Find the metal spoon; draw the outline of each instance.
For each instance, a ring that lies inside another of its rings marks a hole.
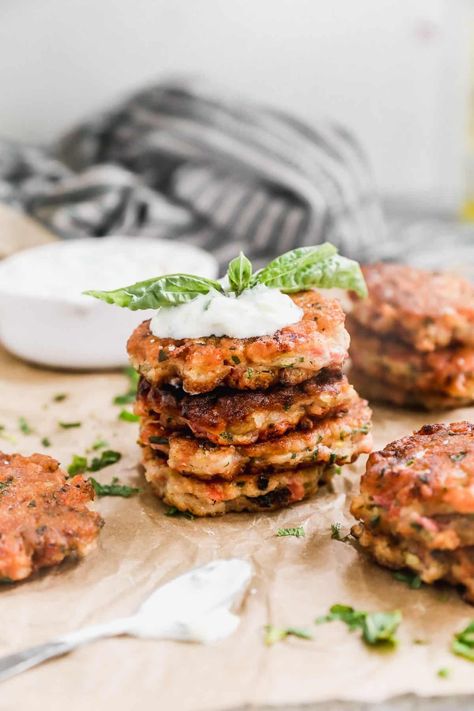
[[[239,617],[230,610],[243,598],[252,576],[252,566],[246,561],[238,559],[214,561],[176,578],[153,592],[134,615],[105,623],[90,626],[43,644],[0,658],[0,682],[52,658],[61,656],[86,643],[101,638],[122,635],[127,635],[144,638],[167,639],[207,643],[224,639],[234,632],[239,623]]]

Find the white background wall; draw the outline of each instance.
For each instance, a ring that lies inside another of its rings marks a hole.
[[[470,75],[470,52],[473,0],[0,0],[0,135],[30,141],[47,141],[82,117],[143,84],[171,74],[191,74],[210,79],[247,96],[294,112],[310,121],[320,115],[335,117],[356,131],[369,152],[380,189],[385,194],[454,204],[461,199]]]

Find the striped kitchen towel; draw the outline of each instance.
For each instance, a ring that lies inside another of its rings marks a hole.
[[[331,241],[347,256],[365,260],[372,257],[374,245],[384,240],[385,224],[364,153],[354,136],[345,128],[327,120],[308,125],[287,114],[243,102],[231,96],[210,93],[206,87],[184,82],[162,84],[146,89],[115,108],[84,122],[47,150],[0,143],[0,199],[14,205],[33,216],[64,237],[84,235],[101,236],[110,234],[143,235],[186,240],[212,252],[224,264],[241,249],[258,263],[293,247]]]

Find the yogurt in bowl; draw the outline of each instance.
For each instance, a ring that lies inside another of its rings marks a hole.
[[[179,242],[146,238],[106,237],[60,241],[20,252],[0,262],[0,340],[8,350],[19,357],[37,364],[66,369],[97,369],[123,366],[127,363],[126,342],[132,330],[143,320],[153,315],[153,311],[132,312],[127,309],[114,308],[81,293],[88,289],[113,289],[167,273],[186,272],[210,278],[217,277],[218,265],[213,256],[198,248]]]

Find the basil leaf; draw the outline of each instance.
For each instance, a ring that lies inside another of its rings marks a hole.
[[[312,288],[340,288],[353,291],[362,297],[367,296],[367,288],[359,264],[355,261],[346,258],[334,253],[335,248],[330,251],[315,253],[315,248],[301,248],[310,251],[303,255],[292,256],[288,264],[282,263],[279,270],[274,268],[269,273],[267,267],[256,275],[257,282],[272,288],[277,288],[286,293],[290,293]],[[294,250],[287,255],[292,255],[303,250]],[[269,267],[278,262],[276,259]],[[321,250],[327,245],[321,245]]]
[[[227,274],[231,290],[238,295],[249,286],[252,276],[252,263],[241,251],[239,255],[229,263]]]
[[[174,306],[188,302],[202,294],[206,294],[213,289],[223,293],[222,285],[217,281],[197,276],[182,274],[174,274],[172,275],[165,275],[137,283],[120,289],[109,291],[98,291],[90,290],[83,293],[94,297],[103,301],[133,310],[150,309]]]
[[[329,258],[337,253],[337,249],[329,243],[325,243],[314,247],[303,247],[292,250],[280,256],[271,262],[265,267],[254,275],[251,285],[259,284],[263,284],[271,288],[278,288],[290,291],[297,291],[301,289],[300,276],[304,271],[313,265]]]

